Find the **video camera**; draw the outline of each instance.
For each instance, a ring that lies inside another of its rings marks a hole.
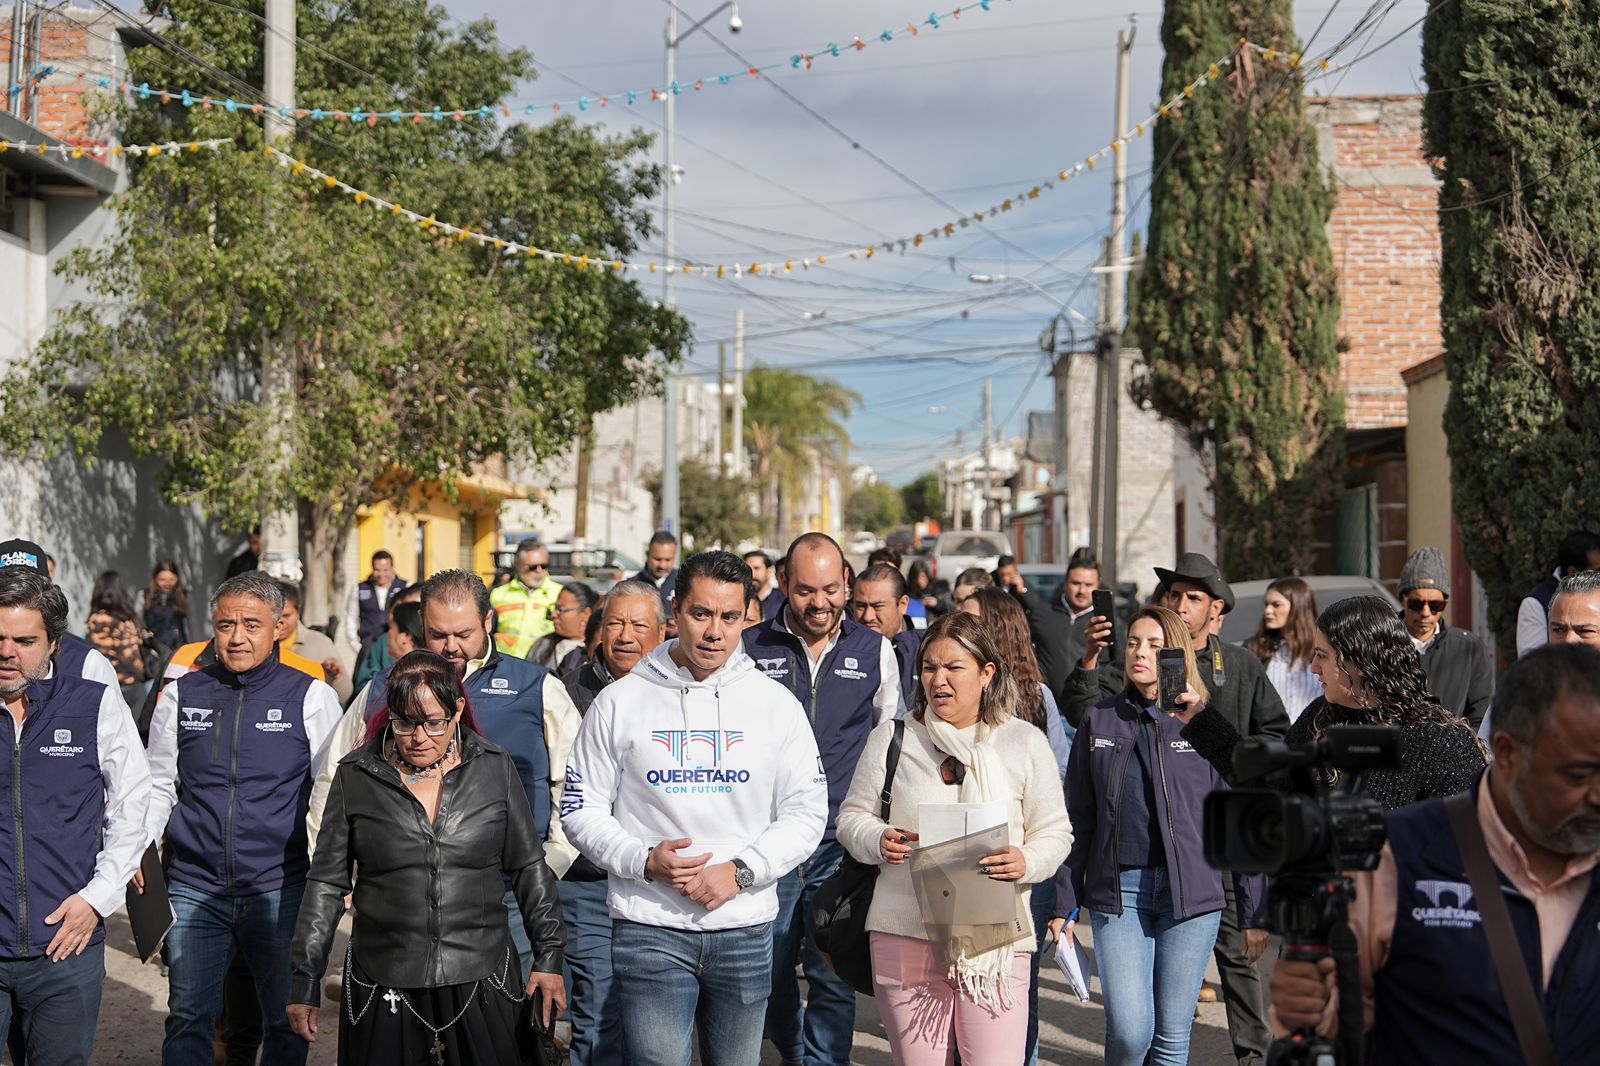
[[[1399,767],[1398,732],[1392,726],[1331,726],[1320,740],[1293,745],[1277,740],[1245,739],[1234,749],[1234,779],[1281,786],[1213,791],[1206,799],[1203,818],[1205,858],[1214,868],[1270,875],[1265,927],[1285,938],[1282,958],[1314,962],[1328,956],[1335,958],[1340,996],[1338,1045],[1303,1029],[1273,1043],[1268,1064],[1345,1062],[1359,1066],[1364,1052],[1364,1022],[1358,965],[1358,942],[1347,917],[1355,886],[1345,871],[1376,869],[1386,837],[1385,813],[1381,803],[1360,793],[1364,772]]]

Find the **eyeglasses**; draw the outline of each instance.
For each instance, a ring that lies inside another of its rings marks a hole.
[[[572,607],[562,608],[555,605],[548,609],[551,616],[562,615],[569,613],[576,613],[580,612],[585,608],[579,607]]]
[[[1413,597],[1406,600],[1405,605],[1411,612],[1421,614],[1428,610],[1435,615],[1442,614],[1448,603],[1448,597],[1438,601],[1428,600]]]
[[[962,784],[966,775],[966,767],[954,756],[948,756],[940,763],[939,768],[941,778],[945,784],[958,786]]]
[[[430,719],[419,723],[414,721],[395,717],[391,715],[389,719],[390,728],[398,736],[412,736],[419,724],[423,729],[429,737],[441,737],[448,731],[450,724],[450,719]]]
[[[549,563],[529,563],[525,565],[525,569],[530,572],[547,572],[549,569]]]

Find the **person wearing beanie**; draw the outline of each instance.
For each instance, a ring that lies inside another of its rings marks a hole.
[[[1403,566],[1398,589],[1402,605],[1402,619],[1422,659],[1433,696],[1450,712],[1467,718],[1476,730],[1491,703],[1494,685],[1492,667],[1486,645],[1469,631],[1450,627],[1445,620],[1450,588],[1448,567],[1440,550],[1430,546],[1416,550]]]

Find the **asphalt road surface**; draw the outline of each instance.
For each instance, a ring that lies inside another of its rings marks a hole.
[[[166,983],[157,966],[139,964],[124,915],[119,914],[108,922],[107,976],[93,1066],[149,1066],[159,1062],[163,1023],[166,1013]],[[1093,1001],[1083,1004],[1072,998],[1050,955],[1046,954],[1041,991],[1041,1062],[1082,1066],[1103,1061],[1104,1022],[1098,979],[1092,985]],[[1196,1020],[1190,1059],[1191,1063],[1223,1064],[1233,1062],[1221,1003],[1200,1004],[1200,1017]],[[891,1066],[890,1050],[871,997],[859,997],[852,1062],[861,1066]],[[328,1027],[310,1055],[309,1066],[332,1066],[336,1061],[336,1021],[324,1004]],[[765,1046],[762,1064],[777,1064],[780,1060],[770,1045]],[[337,971],[345,947],[341,936],[332,967]],[[1215,988],[1215,970],[1208,975],[1208,982]]]

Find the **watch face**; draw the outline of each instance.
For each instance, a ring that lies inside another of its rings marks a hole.
[[[736,885],[741,888],[746,888],[752,886],[754,879],[754,875],[753,870],[739,863],[735,868],[735,875]]]

